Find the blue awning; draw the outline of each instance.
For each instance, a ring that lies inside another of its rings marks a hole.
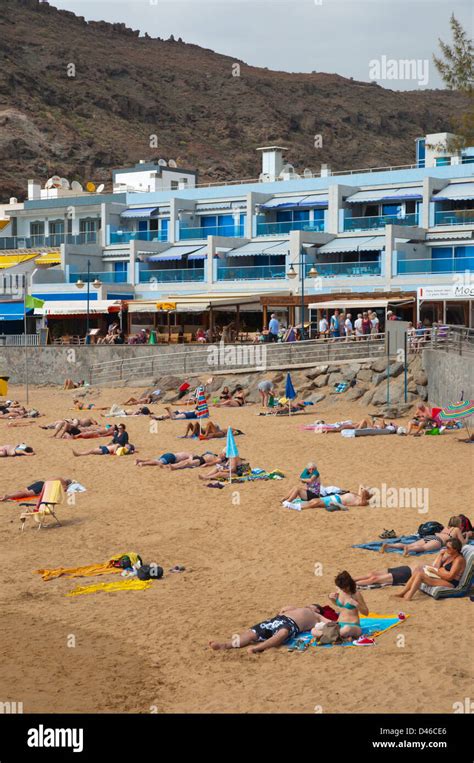
[[[0,302],[0,321],[22,321],[24,318],[24,302]],[[27,315],[31,314],[32,310],[27,310]]]
[[[120,217],[125,218],[140,219],[149,218],[159,213],[159,207],[147,207],[145,208],[130,208],[121,213]]]
[[[328,194],[319,194],[321,195],[303,196],[296,196],[276,197],[268,201],[261,205],[261,209],[288,209],[316,207],[320,206],[325,208],[328,204]]]

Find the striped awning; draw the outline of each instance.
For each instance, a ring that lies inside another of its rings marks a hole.
[[[276,197],[260,205],[262,209],[284,209],[305,208],[317,206],[327,206],[328,202],[328,194],[319,194],[321,195],[289,196]]]
[[[148,252],[137,252],[141,256],[147,256],[148,261],[154,262],[167,261],[175,261],[180,260],[185,256],[197,251],[199,249],[203,249],[202,245],[188,245],[186,246],[171,246],[161,252],[155,254],[151,254]]]
[[[7,227],[9,225],[10,221],[10,219],[0,219],[0,231]]]
[[[23,255],[0,255],[0,269],[6,269],[29,261],[37,257],[38,253]]]
[[[433,201],[466,200],[474,199],[474,182],[468,182],[464,183],[452,183],[437,193],[433,195]]]
[[[363,236],[361,237],[346,237],[336,238],[320,247],[319,246],[318,253],[335,253],[346,252],[369,251],[381,251],[384,247],[385,236]]]
[[[362,203],[398,201],[409,200],[422,199],[423,193],[423,186],[415,186],[413,187],[408,187],[387,189],[383,189],[367,191],[359,191],[346,198],[347,203]]]
[[[142,219],[151,218],[149,217],[156,216],[159,212],[159,207],[142,207],[140,208],[130,208],[121,213],[121,218]]]
[[[59,252],[50,252],[41,255],[35,260],[35,264],[44,265],[58,265],[61,261]]]
[[[35,308],[34,314],[45,316],[60,316],[87,315],[87,300],[73,301],[57,301],[45,301],[44,305],[40,308]],[[89,314],[105,314],[119,312],[121,308],[121,302],[117,300],[94,300],[89,302]]]
[[[289,247],[288,241],[279,241],[270,243],[266,242],[258,243],[260,242],[250,242],[238,248],[230,249],[227,253],[227,257],[244,256],[253,256],[275,254],[282,253],[275,250],[284,247],[284,254],[288,253]]]

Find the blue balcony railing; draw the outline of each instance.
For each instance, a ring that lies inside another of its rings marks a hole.
[[[63,243],[74,245],[90,245],[98,243],[98,231],[86,232],[76,234],[61,233],[46,235],[41,235],[0,237],[0,250],[13,249],[31,249],[45,247],[51,248],[60,247]]]
[[[444,210],[435,212],[435,226],[448,225],[474,225],[474,209],[461,210],[457,210]]]
[[[366,216],[367,217],[346,217],[344,220],[344,231],[353,231],[375,229],[383,228],[387,225],[403,225],[418,226],[418,213],[412,213],[401,217],[394,215]]]
[[[307,220],[302,220],[298,221],[276,222],[271,223],[261,222],[257,223],[257,236],[265,236],[286,234],[293,230],[314,231],[319,232],[324,231],[324,220],[315,220],[311,221]]]
[[[257,280],[264,279],[284,279],[286,275],[286,270],[285,265],[262,265],[260,266],[219,266],[217,272],[217,281],[224,281]]]
[[[381,276],[381,263],[378,261],[367,262],[361,261],[362,262],[344,263],[333,262],[327,263],[314,262],[314,266],[319,276],[324,277],[350,277],[373,276]]]
[[[155,283],[175,283],[196,282],[204,280],[204,268],[184,268],[182,269],[160,269],[140,270],[139,275],[139,282],[152,284]]]
[[[73,273],[69,272],[69,283],[75,283],[80,280],[87,284],[88,280],[91,284],[95,279],[107,284],[123,284],[128,282],[128,276],[127,272],[103,271],[105,272],[90,272],[88,275],[87,272]]]
[[[143,231],[122,230],[110,231],[109,244],[126,244],[134,240],[154,242],[166,242],[168,239],[167,231]]]
[[[244,233],[244,225],[222,225],[220,226],[190,227],[180,227],[180,240],[205,239],[210,235],[214,236],[233,237],[243,237]]]
[[[474,272],[474,257],[459,257],[457,258],[443,258],[408,260],[402,259],[398,259],[397,264],[397,275],[405,275],[420,274],[424,275],[431,274],[442,274],[470,272]]]

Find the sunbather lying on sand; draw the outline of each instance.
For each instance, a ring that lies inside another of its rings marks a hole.
[[[287,508],[298,510],[303,510],[317,508],[328,508],[332,506],[352,507],[369,506],[371,495],[371,489],[360,484],[358,493],[350,492],[339,494],[333,494],[313,499],[307,502],[302,501],[301,503],[296,502],[282,501],[283,505]]]
[[[102,445],[90,450],[83,452],[72,451],[74,456],[78,457],[82,456],[97,455],[128,455],[136,452],[135,448],[132,444],[128,443],[124,446],[122,446],[118,443],[111,445]]]
[[[358,586],[374,586],[379,585],[402,586],[406,585],[412,574],[412,569],[407,565],[400,566],[378,570],[374,570],[368,573],[355,577],[354,579]]]
[[[434,561],[433,565],[425,565],[414,568],[412,575],[400,593],[395,595],[400,598],[411,600],[420,587],[423,582],[430,586],[440,586],[450,588],[456,588],[459,584],[461,578],[465,569],[466,561],[462,553],[462,542],[457,538],[453,538],[447,541],[446,546],[437,556]]]
[[[324,424],[316,425],[316,432],[320,426],[321,434],[325,434],[335,432],[340,432],[348,429],[353,430],[376,429],[386,429],[390,431],[396,432],[397,428],[397,424],[394,422],[388,422],[383,419],[379,421],[371,420],[368,418],[364,418],[358,422],[346,421],[333,424]]]
[[[36,454],[35,453],[32,447],[22,444],[16,446],[12,445],[0,445],[0,457],[32,456]]]
[[[158,399],[161,393],[161,390],[156,390],[150,393],[145,393],[140,396],[136,398],[132,396],[128,400],[123,403],[123,405],[149,405],[155,403]]]
[[[66,490],[73,481],[72,479],[60,477],[51,477],[46,480],[40,480],[33,482],[30,486],[10,494],[6,494],[0,497],[0,502],[20,500],[24,498],[30,498],[37,497],[41,492],[46,481],[60,481],[64,490]]]
[[[7,408],[4,413],[0,414],[0,419],[18,419],[30,417],[38,417],[38,412],[33,409],[28,410],[23,406],[12,408]]]
[[[41,428],[46,430],[50,429],[54,430],[53,438],[60,439],[67,439],[71,438],[85,430],[93,426],[98,426],[98,422],[94,419],[90,417],[84,418],[61,419],[41,427]]]
[[[360,625],[360,614],[368,616],[369,610],[365,601],[361,593],[357,589],[356,583],[347,571],[343,571],[335,577],[336,591],[328,596],[332,606],[336,606],[340,610],[338,619],[338,623],[340,627],[340,635],[343,640],[352,640],[361,636],[362,632]],[[318,613],[316,626],[312,630],[312,634],[317,637],[321,632],[321,626],[318,624],[330,622],[327,618]]]
[[[189,459],[180,461],[179,463],[170,464],[165,467],[170,470],[177,470],[187,468],[194,468],[204,466],[212,466],[222,462],[222,457],[210,452],[206,452],[201,455],[192,455]]]
[[[404,544],[400,542],[387,542],[382,544],[379,552],[384,553],[388,547],[394,548],[403,549],[403,556],[407,556],[411,553],[424,552],[441,549],[444,547],[449,539],[457,538],[463,546],[467,540],[461,530],[462,522],[459,516],[452,516],[449,520],[448,525],[444,527],[440,532],[425,536],[419,540],[409,544]]]
[[[187,425],[186,432],[183,438],[194,437],[199,437],[200,440],[205,440],[223,438],[227,436],[228,428],[221,429],[219,425],[215,424],[211,421],[207,421],[206,425],[204,426],[199,422],[190,423]],[[245,434],[240,430],[232,427],[232,431],[235,436]]]
[[[228,478],[232,476],[242,476],[245,465],[244,461],[238,456],[233,457],[226,459],[224,450],[220,457],[221,461],[213,471],[204,475],[199,475],[199,479],[204,480],[210,480],[219,477],[224,477]]]
[[[166,414],[159,416],[152,416],[152,418],[159,421],[168,420],[196,419],[197,419],[197,414],[196,410],[190,411],[180,411],[178,410],[174,411],[169,407],[165,406]]]
[[[248,653],[258,653],[274,647],[280,646],[290,639],[312,628],[319,620],[319,607],[313,603],[301,607],[289,606],[283,607],[277,615],[261,622],[238,635],[234,635],[229,641],[221,642],[213,640],[208,643],[213,650],[224,650],[248,647]]]
[[[161,467],[178,464],[182,462],[188,461],[193,458],[193,454],[186,452],[176,452],[178,453],[167,452],[154,459],[136,459],[135,464],[138,466],[161,466]]]
[[[283,403],[279,403],[270,410],[263,412],[258,413],[260,416],[279,415],[288,415],[296,413],[300,413],[305,410],[306,407],[304,403],[305,402],[291,401],[291,405],[289,402]]]
[[[112,432],[112,426],[110,425],[104,427],[98,426],[89,428],[79,432],[78,434],[72,436],[72,439],[91,439],[98,438],[104,436],[111,436]]]

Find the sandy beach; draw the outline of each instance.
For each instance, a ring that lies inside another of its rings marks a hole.
[[[288,417],[257,417],[260,406],[211,410],[211,418],[222,426],[233,425],[247,433],[237,440],[240,453],[255,467],[283,470],[285,480],[247,483],[211,491],[198,478],[199,468],[173,472],[158,468],[136,468],[133,457],[73,457],[71,440],[56,440],[38,426],[62,416],[73,417],[72,392],[49,388],[33,389],[30,402],[45,415],[25,428],[9,428],[6,421],[0,421],[0,443],[28,442],[38,451],[36,457],[0,461],[0,494],[24,487],[35,480],[56,476],[72,477],[84,484],[88,492],[77,496],[75,507],[64,504],[57,513],[64,526],[35,530],[32,522],[21,534],[17,504],[0,502],[1,572],[0,678],[3,701],[23,702],[24,712],[214,712],[312,712],[451,713],[454,703],[470,696],[472,684],[472,602],[468,599],[437,601],[419,593],[413,601],[400,603],[391,587],[363,593],[371,611],[383,614],[406,612],[410,619],[378,638],[374,648],[314,649],[302,654],[288,652],[285,647],[252,657],[245,650],[214,653],[206,646],[211,638],[225,639],[277,612],[284,604],[327,603],[327,594],[334,590],[334,576],[344,568],[354,574],[405,563],[400,557],[351,548],[352,544],[375,540],[385,527],[400,533],[414,533],[421,522],[433,519],[444,522],[460,511],[472,517],[472,453],[455,432],[439,437],[384,437],[345,439],[338,434],[320,435],[300,429],[305,422],[359,419],[365,412],[357,403],[347,404],[340,398],[328,398],[304,415]],[[289,511],[279,504],[308,461],[317,462],[323,483],[356,490],[361,482],[369,486],[420,487],[429,488],[429,513],[421,514],[415,509],[351,508],[348,512]],[[165,577],[147,590],[100,593],[69,598],[64,595],[77,585],[110,578],[42,580],[34,569],[88,565],[128,551],[137,551],[146,562],[156,562],[165,568]],[[166,451],[189,450],[196,453],[223,448],[225,441],[180,440],[187,422],[163,421],[151,432],[148,417],[123,418],[141,457],[155,457]],[[122,402],[137,389],[103,389],[94,400],[100,407]],[[107,439],[74,442],[79,451],[105,443]],[[432,563],[433,554],[410,560],[410,564]],[[175,563],[186,567],[185,573],[167,574]],[[9,396],[22,399],[23,389],[10,388]],[[152,408],[162,414],[162,404]]]

